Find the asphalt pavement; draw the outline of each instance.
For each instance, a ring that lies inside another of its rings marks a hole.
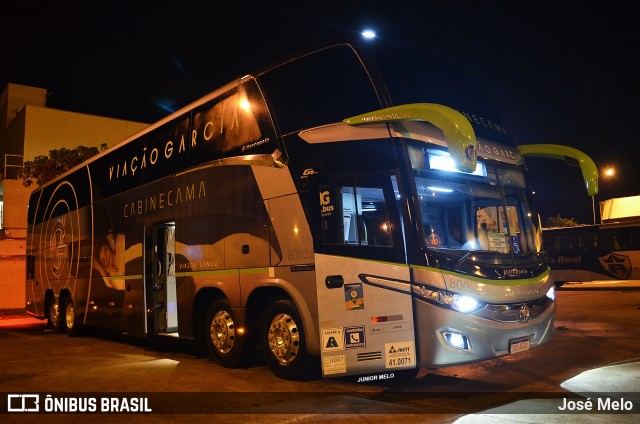
[[[480,423],[485,424],[526,423],[594,423],[598,422],[637,423],[640,415],[632,413],[640,410],[640,351],[638,356],[623,363],[617,363],[586,371],[562,383],[561,387],[578,396],[568,399],[567,411],[559,411],[558,399],[525,399],[462,417],[455,421],[456,424]],[[640,290],[640,281],[606,281],[608,282],[565,283],[559,290],[606,290],[635,291]],[[0,327],[15,327],[45,325],[45,321],[34,318],[23,309],[0,309]],[[589,408],[599,409],[599,414],[588,415],[581,411],[570,411],[570,409]],[[602,393],[608,393],[612,396],[602,398]],[[601,407],[612,413],[603,414]],[[632,414],[624,410],[631,407]],[[528,411],[524,415],[521,411]]]

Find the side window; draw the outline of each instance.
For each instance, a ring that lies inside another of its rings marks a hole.
[[[546,234],[543,238],[543,250],[548,253],[552,253],[556,254],[560,249],[560,236],[555,235],[551,236]]]
[[[637,227],[633,228],[633,227],[628,230],[628,244],[629,242],[628,250],[640,250],[640,227]]]
[[[26,255],[26,279],[29,280],[33,280],[35,277],[35,256],[33,255]]]
[[[631,232],[623,229],[618,230],[612,230],[612,236],[613,250],[631,250],[631,245],[630,236]]]
[[[560,251],[566,254],[572,254],[577,252],[577,235],[575,234],[569,233],[562,236],[561,238]]]
[[[320,202],[322,229],[322,240],[324,244],[333,244],[363,246],[393,246],[392,227],[388,208],[383,189],[378,187],[334,185],[320,185]]]
[[[579,252],[589,252],[598,250],[598,248],[603,249],[607,249],[606,244],[608,244],[608,239],[607,234],[601,232],[597,233],[593,231],[589,231],[582,233],[578,234],[578,248],[577,246]]]
[[[325,172],[309,178],[308,200],[314,244],[314,252],[319,253],[392,262],[406,263],[406,255],[403,228],[403,221],[398,183],[395,175],[384,172],[365,172],[335,173]]]
[[[340,219],[342,206],[338,203],[341,201],[341,195],[339,187],[323,184],[319,186],[319,204],[321,220],[321,232],[323,244],[341,244],[342,234],[342,227]]]

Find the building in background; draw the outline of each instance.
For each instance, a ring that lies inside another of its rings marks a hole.
[[[626,197],[614,198],[603,201],[600,202],[600,214],[602,223],[624,222],[635,221],[640,221],[640,195]]]
[[[0,97],[0,268],[3,274],[0,280],[0,309],[13,308],[23,308],[25,300],[25,262],[26,222],[28,198],[34,186],[26,188],[19,177],[23,162],[32,160],[37,156],[48,156],[50,150],[64,148],[72,149],[78,146],[98,147],[105,144],[109,147],[145,128],[149,124],[54,109],[46,107],[47,89],[14,84],[8,84]]]

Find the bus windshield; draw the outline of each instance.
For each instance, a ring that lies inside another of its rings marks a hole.
[[[534,230],[525,198],[525,184],[522,172],[516,168],[479,162],[474,173],[466,173],[456,170],[447,152],[417,144],[409,144],[409,150],[416,186],[425,246],[429,250],[461,257],[473,252],[474,261],[504,264],[512,263],[510,259],[536,253]]]

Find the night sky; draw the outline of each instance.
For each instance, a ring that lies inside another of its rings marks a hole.
[[[640,29],[629,2],[555,1],[424,1],[256,2],[215,1],[185,2],[97,2],[83,1],[11,2],[2,6],[0,16],[0,90],[9,82],[46,88],[49,92],[48,107],[151,123],[239,76],[258,71],[290,56],[333,43],[356,39],[364,27],[374,28],[382,39],[414,45],[463,67],[497,107],[517,144],[550,143],[569,145],[588,153],[601,169],[612,164],[618,173],[611,179],[600,178],[600,192],[595,201],[639,194],[638,140],[640,67],[637,63]],[[528,159],[528,179],[536,193],[534,207],[545,217],[559,215],[586,223],[593,222],[591,198],[587,196],[579,169],[551,159]]]

